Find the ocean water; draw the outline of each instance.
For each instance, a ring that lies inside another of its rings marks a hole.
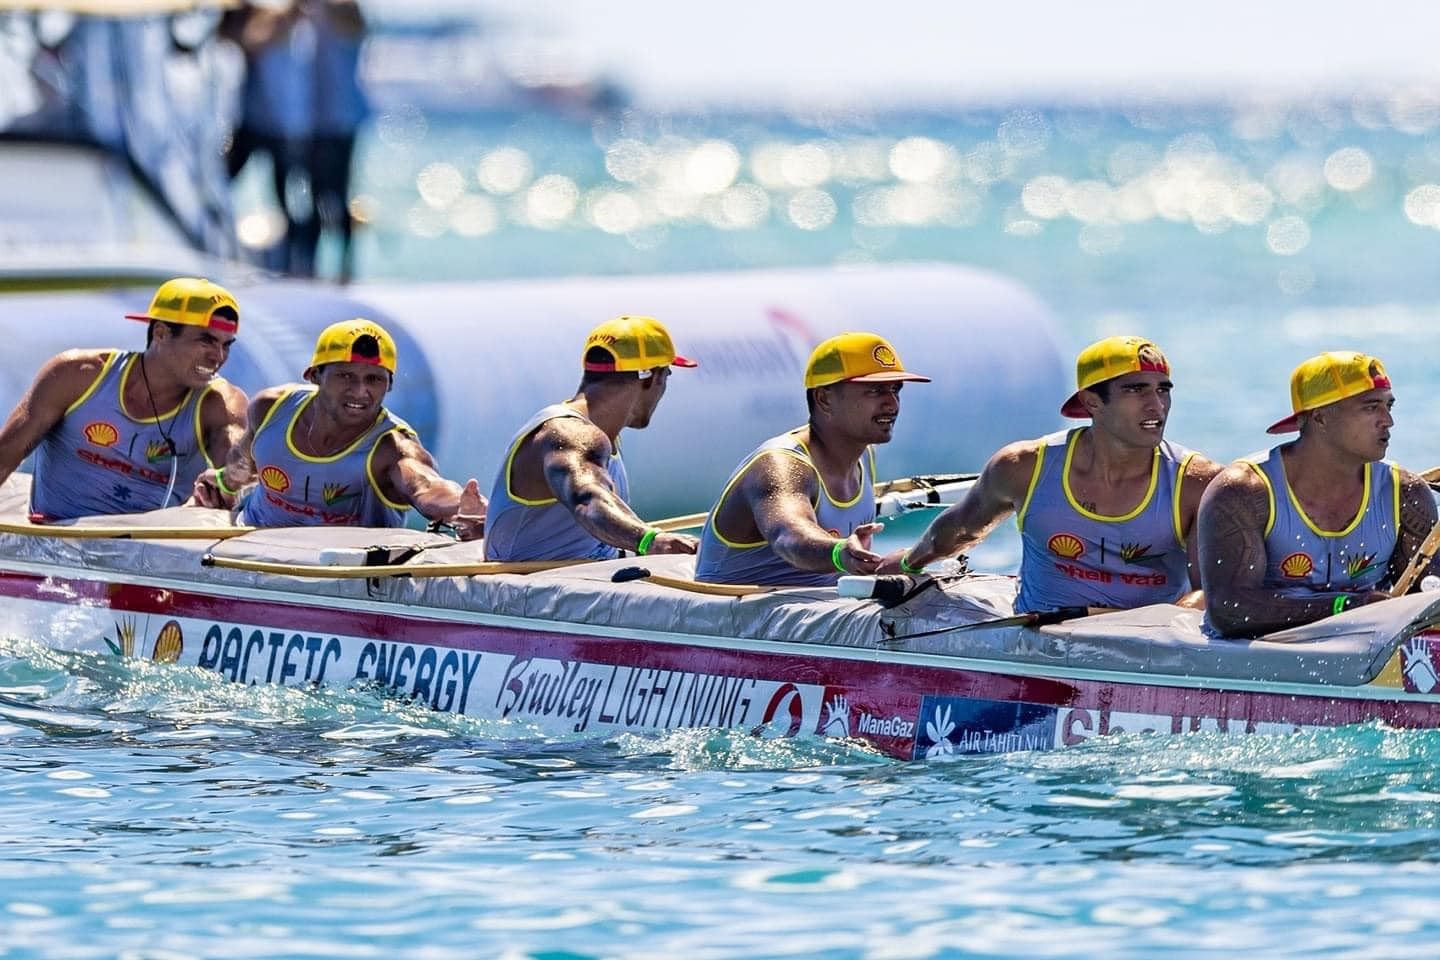
[[[442,716],[358,690],[276,690],[230,685],[194,670],[46,650],[42,638],[7,637],[0,651],[0,953],[44,957],[477,956],[555,958],[646,957],[1431,957],[1439,930],[1440,734],[1364,726],[1282,737],[1114,736],[1065,751],[900,763],[836,742],[762,740],[714,730],[609,739],[552,739],[520,725]],[[1398,387],[1393,457],[1418,469],[1440,461],[1434,332],[1440,293],[1440,105],[1422,92],[1404,91],[1353,100],[1176,108],[1149,104],[873,115],[431,115],[401,107],[383,113],[364,137],[359,174],[362,275],[423,280],[683,270],[926,260],[982,264],[1017,278],[1050,302],[1072,346],[1115,331],[1149,334],[1169,352],[1177,385],[1169,436],[1223,460],[1265,446],[1264,425],[1286,412],[1289,368],[1320,349],[1361,348],[1384,358]],[[1013,541],[999,540],[982,559],[992,569],[1013,563]]]

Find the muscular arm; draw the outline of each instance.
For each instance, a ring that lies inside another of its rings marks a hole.
[[[1400,496],[1399,536],[1390,560],[1387,581],[1393,583],[1397,581],[1436,524],[1437,510],[1433,494],[1427,482],[1415,474],[1402,470],[1399,479],[1401,487]],[[1419,579],[1440,569],[1440,559],[1432,558],[1430,565],[1411,586],[1411,591],[1418,590]]]
[[[1269,518],[1269,500],[1264,482],[1246,464],[1225,468],[1210,484],[1202,497],[1196,522],[1201,578],[1211,622],[1224,636],[1253,636],[1321,619],[1332,614],[1336,592],[1317,592],[1312,596],[1287,596],[1263,586],[1266,566],[1265,527]]]
[[[434,458],[413,435],[401,432],[392,432],[383,439],[375,454],[374,467],[386,496],[393,501],[406,501],[428,519],[454,523],[462,539],[473,539],[481,535],[487,505],[485,499],[479,492],[477,482],[472,478],[464,486],[440,476]]]
[[[623,550],[635,551],[650,528],[618,494],[605,467],[613,451],[609,438],[591,423],[567,416],[549,421],[535,434],[533,441],[539,448],[545,482],[556,499],[568,508],[578,524],[598,540]],[[647,553],[694,553],[697,541],[692,536],[662,533],[653,538]]]
[[[110,351],[74,350],[57,355],[44,365],[0,430],[0,483],[4,482],[39,444],[46,434],[62,420],[66,411],[93,383],[110,355]]]
[[[992,456],[973,485],[959,502],[948,508],[935,519],[905,556],[907,565],[913,568],[963,552],[981,541],[1006,517],[1017,510],[1023,501],[1036,466],[1037,444],[1032,440],[1008,445]]]
[[[202,401],[201,418],[201,430],[206,458],[211,465],[224,466],[227,462],[231,448],[238,444],[245,435],[248,419],[247,409],[248,401],[243,391],[229,383],[221,383],[208,393]]]
[[[819,572],[834,571],[836,535],[821,527],[812,504],[819,495],[819,479],[813,469],[794,457],[773,451],[757,458],[737,484],[735,492],[748,506],[759,534],[781,558],[797,569]],[[878,524],[862,524],[846,538],[838,559],[848,572],[874,573],[881,558],[870,550],[871,536],[882,527]]]

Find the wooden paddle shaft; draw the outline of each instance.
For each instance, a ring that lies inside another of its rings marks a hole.
[[[1396,597],[1405,595],[1420,575],[1427,569],[1440,546],[1440,521],[1437,521],[1420,545],[1392,589],[1390,596]]]
[[[203,540],[224,540],[254,532],[255,527],[153,526],[88,526],[64,524],[34,524],[26,522],[0,521],[0,534],[8,534],[59,539],[111,539],[166,540],[190,539]]]
[[[364,579],[403,576],[414,578],[427,578],[457,576],[462,577],[507,574],[525,574],[574,565],[586,562],[581,560],[551,561],[443,563],[423,564],[393,564],[366,566],[352,565],[308,565],[206,555],[201,565],[259,573],[316,579]]]

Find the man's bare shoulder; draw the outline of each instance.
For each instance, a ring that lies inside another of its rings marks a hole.
[[[273,386],[261,389],[248,399],[247,428],[253,433],[258,432],[277,403],[289,394],[305,385],[292,383]]]
[[[1270,491],[1266,482],[1249,463],[1240,462],[1223,467],[1208,484],[1202,506],[1223,503],[1253,503],[1267,504],[1270,496]]]
[[[1396,466],[1396,471],[1398,483],[1403,493],[1408,494],[1429,494],[1433,489],[1430,481],[1420,474],[1405,468]]]
[[[97,349],[81,348],[68,350],[51,357],[39,370],[32,385],[30,398],[34,402],[59,410],[78,400],[95,383],[109,361],[121,351],[110,349]]]
[[[1422,476],[1407,469],[1396,467],[1401,504],[1402,523],[1408,514],[1416,522],[1424,524],[1432,523],[1436,515],[1436,504],[1431,483]]]
[[[991,489],[1002,493],[1015,500],[1023,497],[1029,486],[1045,442],[1043,438],[1014,441],[995,452],[983,468],[982,478]]]
[[[228,381],[218,380],[212,384],[211,388],[204,401],[209,406],[218,409],[222,408],[230,419],[244,420],[249,404],[249,399],[245,391]]]
[[[547,421],[538,427],[530,438],[532,443],[547,454],[576,451],[589,455],[610,455],[613,448],[608,436],[598,427],[588,420],[580,417],[562,416]]]
[[[437,466],[435,459],[422,442],[416,433],[407,427],[398,427],[387,432],[381,437],[376,447],[376,459],[377,469],[383,469],[394,463],[401,461],[416,461],[432,468]]]
[[[1199,482],[1207,484],[1214,480],[1228,466],[1212,460],[1202,454],[1197,453],[1189,459],[1185,466],[1184,476],[1186,480]]]
[[[256,392],[251,399],[251,404],[272,404],[298,389],[304,388],[306,384],[294,383],[286,383],[264,388]]]
[[[51,358],[41,369],[40,378],[93,380],[102,370],[108,361],[122,351],[102,348],[78,348],[64,351]]]
[[[781,488],[810,491],[819,487],[818,475],[812,465],[794,452],[782,449],[764,450],[753,457],[742,474],[742,484],[771,488]]]

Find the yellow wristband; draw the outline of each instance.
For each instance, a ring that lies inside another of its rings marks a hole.
[[[841,574],[846,574],[849,572],[843,565],[841,559],[841,555],[845,547],[846,541],[842,539],[835,542],[831,555],[832,563],[836,570]]]
[[[637,555],[641,556],[645,556],[648,552],[653,542],[661,531],[657,528],[652,527],[646,530],[638,542],[636,550]]]

